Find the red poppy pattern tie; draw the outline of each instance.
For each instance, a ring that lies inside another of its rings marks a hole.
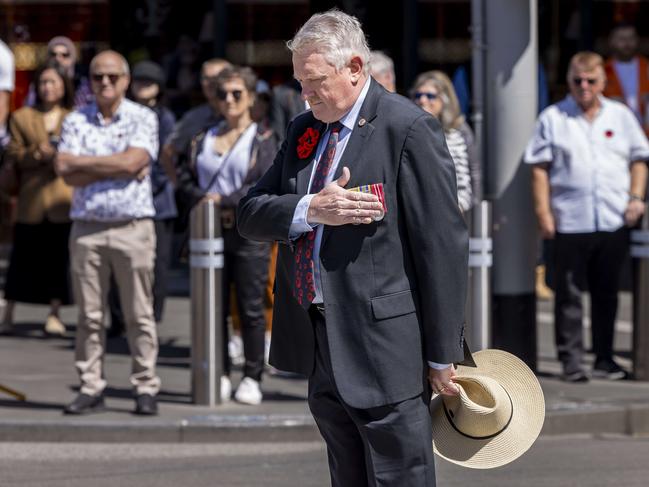
[[[296,241],[295,251],[294,255],[295,261],[295,269],[293,294],[298,303],[305,308],[308,308],[315,298],[314,267],[313,254],[316,231],[315,230],[305,234]],[[317,167],[311,184],[310,193],[316,193],[322,190],[334,160],[336,149],[342,124],[339,121],[330,125],[330,133],[325,150],[321,157]]]

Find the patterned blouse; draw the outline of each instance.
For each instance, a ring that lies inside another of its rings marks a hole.
[[[131,147],[137,147],[145,149],[154,161],[158,155],[158,121],[154,111],[124,98],[111,121],[106,121],[100,113],[96,104],[92,103],[68,115],[64,121],[58,151],[76,155],[103,156],[124,152]],[[152,194],[150,177],[146,176],[143,180],[109,178],[81,187],[75,187],[70,216],[74,220],[109,222],[126,221],[134,219],[153,217],[155,213],[152,200]]]

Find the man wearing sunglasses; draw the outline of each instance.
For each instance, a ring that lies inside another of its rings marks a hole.
[[[124,98],[130,81],[128,63],[115,51],[104,51],[93,59],[90,66],[90,76],[96,101],[72,113],[65,119],[55,165],[57,171],[67,183],[75,187],[71,212],[73,223],[70,238],[70,251],[74,294],[79,307],[75,357],[75,365],[81,380],[80,395],[63,410],[68,414],[84,414],[100,410],[104,407],[103,391],[107,385],[102,370],[105,349],[104,304],[112,275],[116,283],[124,316],[133,365],[130,380],[136,396],[136,414],[157,414],[156,396],[161,383],[155,371],[158,345],[152,302],[152,286],[156,239],[153,220],[154,212],[150,178],[148,173],[149,163],[158,156],[158,121],[154,111]]]
[[[166,140],[162,149],[160,161],[164,168],[172,175],[175,170],[177,159],[180,154],[188,154],[191,139],[209,127],[213,126],[221,120],[214,88],[214,82],[219,73],[225,68],[232,66],[228,61],[218,58],[213,58],[203,63],[201,70],[201,90],[207,101],[184,114],[174,127],[173,131]]]
[[[627,378],[627,373],[613,359],[613,343],[619,275],[628,247],[628,228],[635,225],[643,214],[647,172],[646,161],[649,157],[649,144],[633,112],[621,103],[605,98],[602,94],[606,81],[603,59],[597,53],[581,52],[573,55],[566,78],[571,92],[565,99],[543,111],[539,117],[534,134],[525,151],[525,162],[532,165],[533,193],[537,218],[543,238],[555,240],[554,264],[555,268],[555,338],[559,357],[563,367],[563,381],[584,382],[589,378],[582,366],[583,342],[581,294],[577,277],[585,275],[591,298],[591,329],[595,363],[591,376],[613,380]]]

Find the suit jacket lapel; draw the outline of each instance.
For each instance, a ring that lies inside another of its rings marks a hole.
[[[363,103],[348,142],[342,155],[333,178],[334,180],[338,178],[342,175],[342,170],[345,166],[349,168],[353,179],[356,175],[354,169],[362,158],[362,150],[369,141],[374,130],[374,126],[372,123],[376,117],[377,106],[380,96],[385,90],[372,78],[369,79],[371,84],[366,97]],[[326,226],[323,230],[322,247],[325,243],[331,231],[331,226]],[[357,184],[352,184],[347,187],[355,186]]]
[[[298,195],[303,195],[307,193],[310,178],[315,162],[315,158],[319,142],[324,135],[324,132],[326,128],[326,124],[317,120],[312,117],[312,122],[304,126],[306,127],[298,133],[300,137],[305,132],[308,127],[310,127],[316,130],[320,133],[320,138],[316,146],[308,158],[302,159],[298,158],[297,154],[295,154],[298,168],[297,171],[296,191]]]

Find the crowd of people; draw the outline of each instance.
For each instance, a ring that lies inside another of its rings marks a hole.
[[[4,293],[6,303],[0,333],[11,334],[15,302],[43,304],[50,306],[43,328],[48,335],[63,336],[67,331],[59,316],[59,307],[75,303],[79,308],[74,361],[81,383],[80,394],[64,409],[67,414],[82,414],[101,409],[106,382],[102,371],[107,317],[111,315],[109,335],[126,333],[133,362],[131,379],[138,414],[156,414],[160,380],[156,373],[158,343],[155,324],[162,322],[174,233],[186,231],[191,208],[208,199],[219,205],[225,246],[223,323],[231,321],[233,303],[243,345],[244,378],[234,392],[230,382],[231,326],[223,326],[225,348],[221,392],[224,401],[231,397],[244,404],[259,404],[263,398],[261,384],[266,358],[266,345],[277,244],[253,241],[237,232],[236,206],[272,165],[291,120],[310,108],[301,78],[269,89],[250,67],[236,66],[221,58],[205,60],[198,75],[205,102],[185,112],[178,120],[164,102],[169,83],[161,66],[149,60],[130,66],[125,58],[114,50],[102,51],[91,60],[87,77],[80,74],[76,44],[60,35],[49,42],[45,61],[36,71],[23,107],[9,114],[9,96],[13,88],[12,52],[0,41],[0,140],[3,146],[0,191],[15,198],[17,206],[12,249]],[[582,52],[573,57],[566,78],[571,91],[566,99],[542,111],[524,160],[533,166],[533,194],[542,237],[556,239],[556,341],[566,381],[588,381],[582,362],[580,276],[586,275],[588,288],[593,295],[593,342],[597,358],[593,374],[613,379],[626,377],[626,372],[613,361],[612,342],[617,303],[618,274],[627,246],[627,229],[643,215],[649,146],[639,124],[649,131],[649,73],[646,59],[637,55],[637,35],[632,25],[620,25],[611,34],[612,57],[607,63],[596,53]],[[457,205],[463,217],[482,196],[481,161],[450,77],[440,71],[421,72],[407,92],[409,100],[439,121],[455,171]],[[396,92],[394,62],[382,52],[372,51],[369,60],[370,75],[388,92]]]

